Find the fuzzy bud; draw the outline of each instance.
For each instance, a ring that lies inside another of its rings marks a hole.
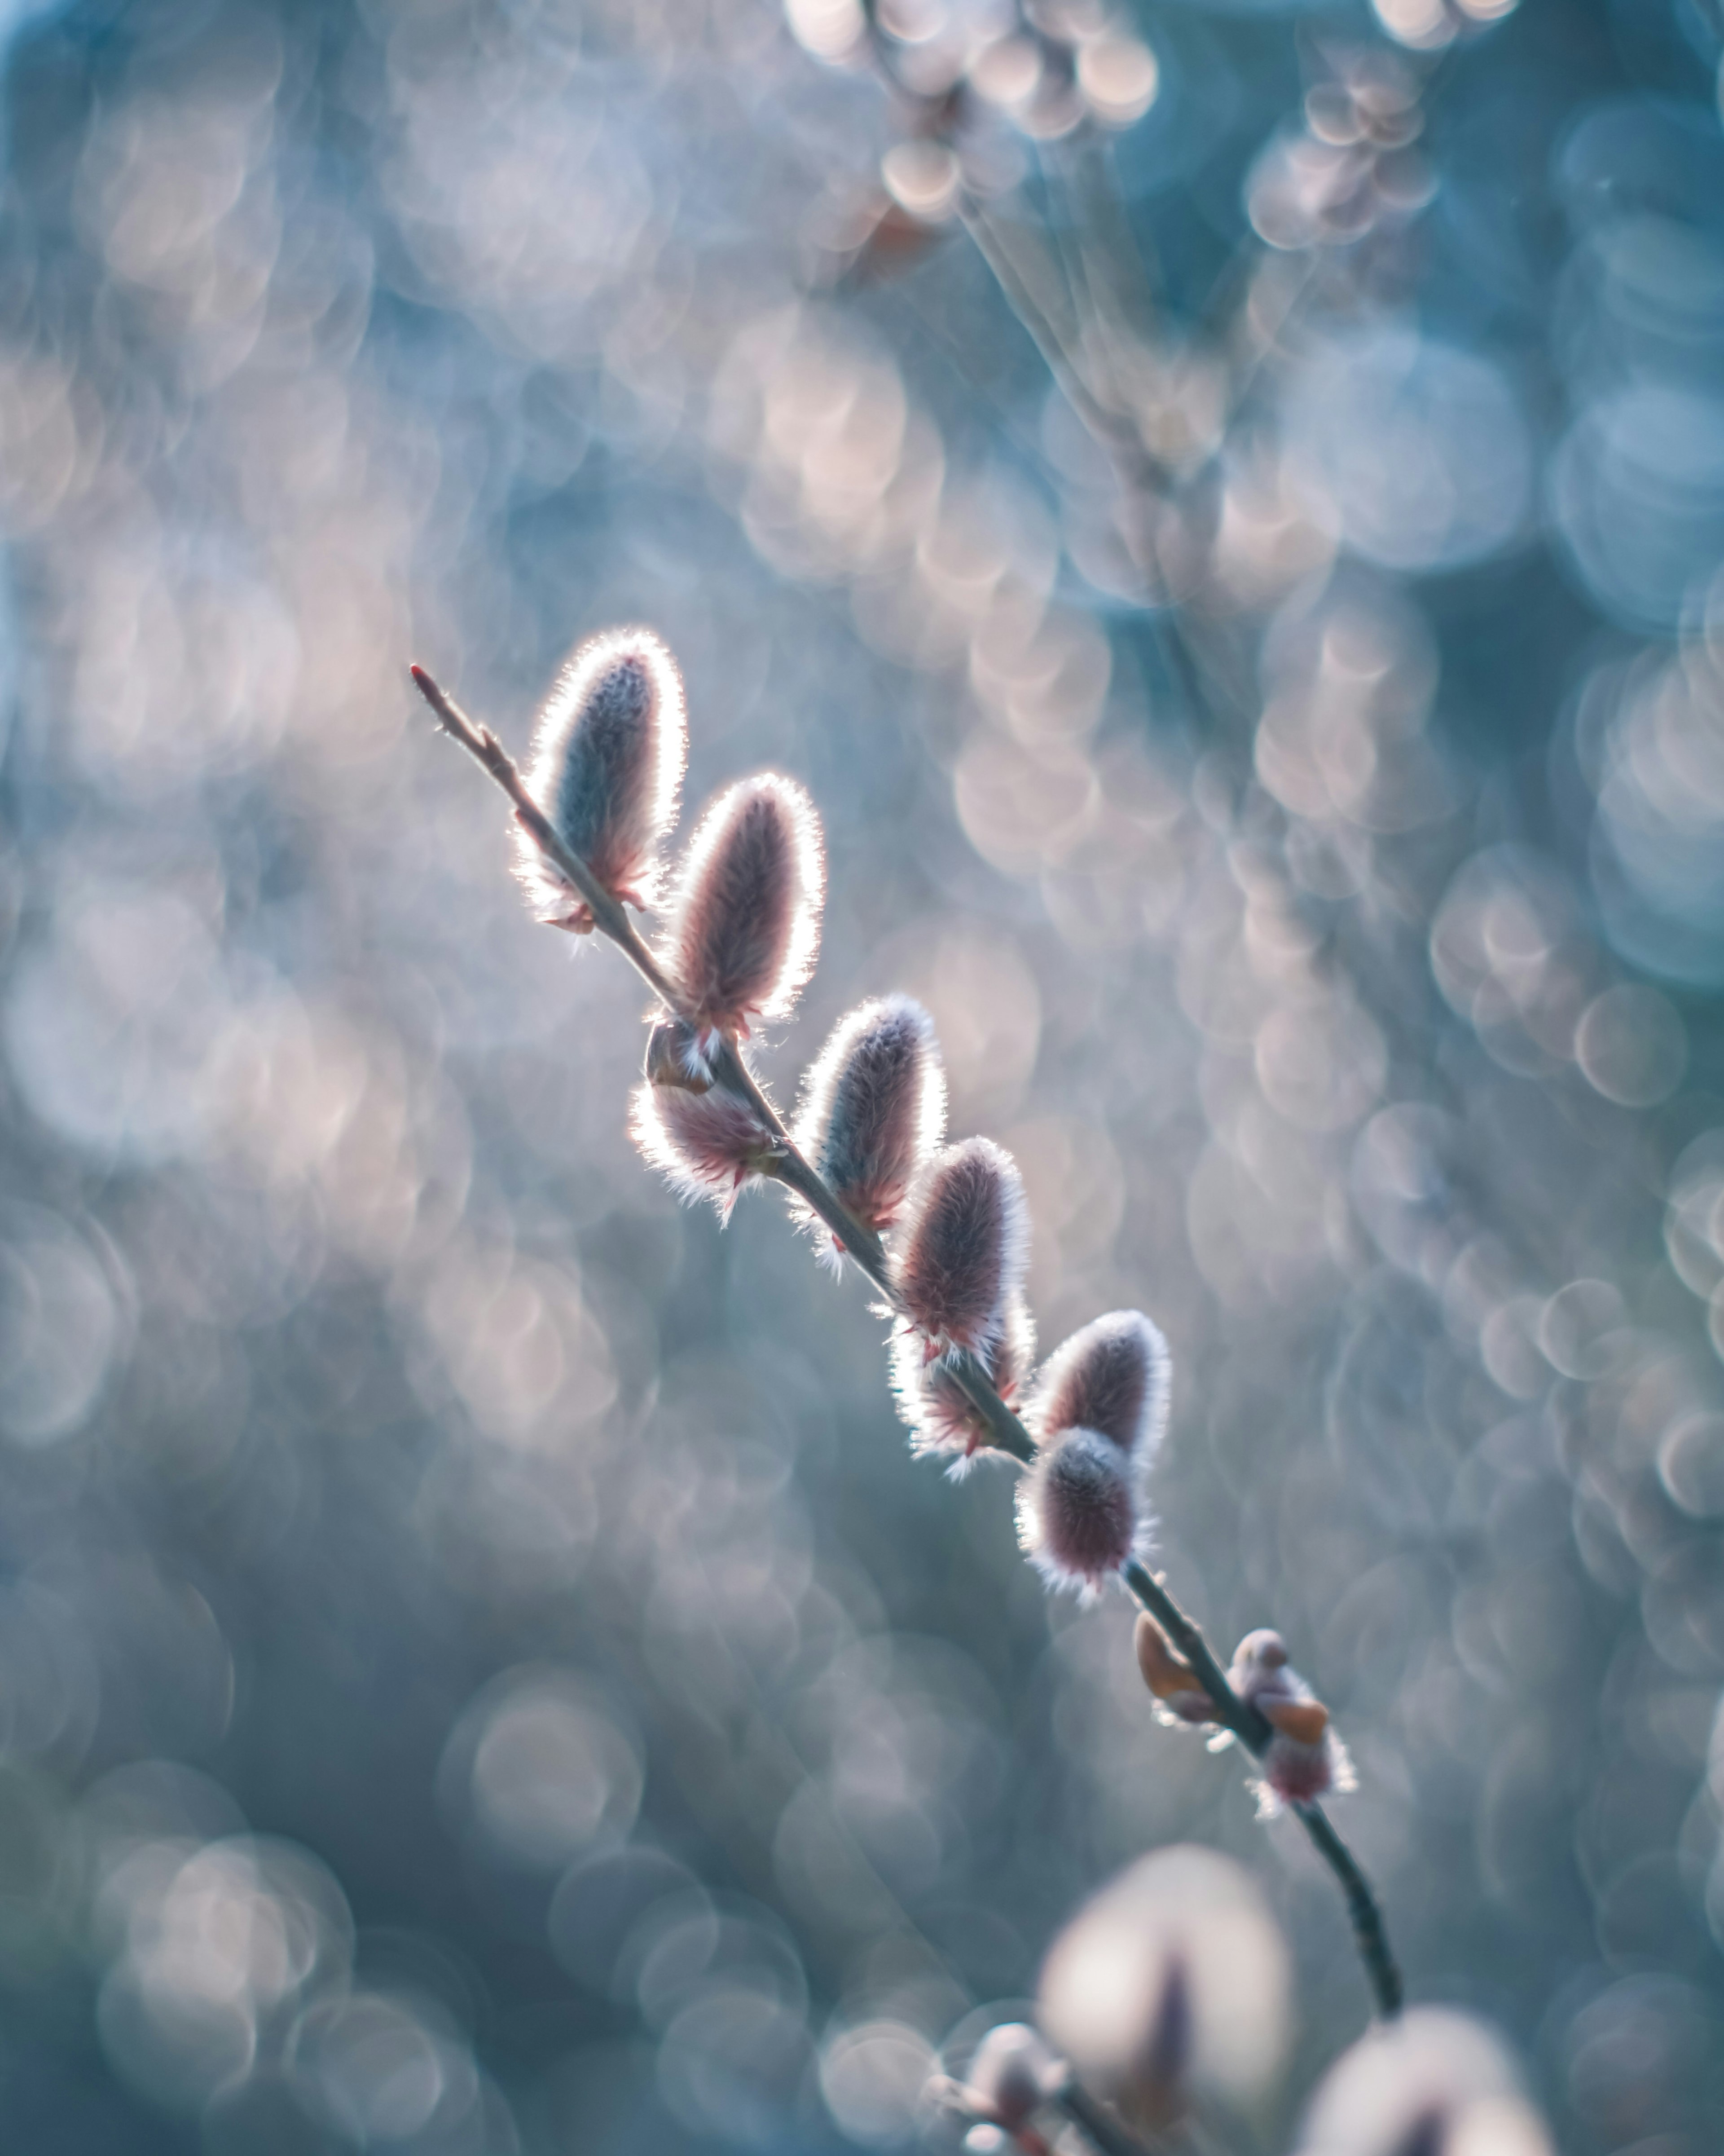
[[[582,644],[561,670],[539,714],[525,784],[564,844],[613,895],[643,907],[653,902],[659,874],[659,844],[675,819],[688,742],[681,675],[668,648],[651,631],[637,628],[609,632]],[[593,927],[592,912],[524,831],[516,837],[516,874],[544,921],[583,934]]]
[[[1036,2030],[1025,2024],[1004,2024],[990,2030],[973,2053],[962,2090],[972,2113],[1015,2136],[1061,2087],[1067,2078],[1065,2066]]]
[[[1349,1791],[1357,1784],[1349,1754],[1330,1724],[1329,1712],[1290,1663],[1285,1642],[1276,1632],[1265,1629],[1250,1632],[1240,1641],[1228,1674],[1230,1685],[1240,1698],[1262,1712],[1276,1732],[1260,1761],[1262,1778],[1258,1788],[1260,1810],[1270,1816],[1283,1804],[1311,1801],[1333,1791]]]
[[[824,850],[818,815],[806,790],[788,778],[769,773],[736,783],[716,798],[704,814],[681,865],[673,903],[665,955],[702,1041],[747,1035],[750,1019],[788,1017],[813,966],[818,947],[824,877]]]
[[[1062,1342],[1043,1366],[1025,1419],[1038,1439],[1050,1438],[1065,1430],[1081,1427],[1105,1436],[1146,1468],[1166,1430],[1171,1393],[1171,1365],[1165,1342],[1159,1330],[1142,1312],[1123,1310],[1097,1318]]]
[[[891,1379],[900,1415],[911,1432],[911,1450],[918,1456],[937,1455],[947,1458],[952,1476],[962,1476],[991,1440],[988,1423],[959,1386],[947,1358],[926,1359],[920,1335],[905,1329],[895,1335],[892,1345]],[[1026,1300],[1020,1291],[1008,1298],[997,1339],[976,1361],[1003,1401],[1009,1406],[1034,1364],[1035,1326]]]
[[[1020,1543],[1051,1588],[1073,1588],[1088,1598],[1132,1555],[1142,1525],[1129,1462],[1112,1440],[1097,1432],[1076,1429],[1063,1432],[1054,1442],[1042,1448],[1018,1485],[1018,1519]]]
[[[1513,2060],[1494,2031],[1467,2015],[1446,2008],[1420,2007],[1370,2032],[1340,2056],[1316,2090],[1300,2134],[1296,2156],[1552,2156],[1552,2142],[1542,2120],[1526,2099]]]
[[[888,1263],[892,1284],[929,1357],[955,1347],[984,1358],[1001,1333],[1007,1305],[1020,1289],[1028,1256],[1028,1218],[1021,1178],[1010,1154],[988,1139],[977,1137],[944,1149],[924,1165],[907,1195]]]
[[[685,1202],[710,1199],[726,1223],[744,1185],[762,1176],[776,1156],[776,1140],[747,1101],[726,1089],[689,1076],[675,1053],[675,1044],[658,1041],[654,1036],[659,1061],[668,1063],[670,1074],[664,1081],[649,1081],[635,1088],[631,1104],[630,1133],[648,1163],[661,1171]]]
[[[794,1135],[800,1148],[851,1214],[879,1233],[896,1219],[912,1178],[945,1135],[946,1086],[932,1022],[924,1008],[906,995],[865,1002],[839,1021],[808,1074]]]
[[[1240,1866],[1209,1851],[1176,1845],[1140,1860],[1091,1899],[1054,1941],[1039,1979],[1037,2022],[1083,2086],[1121,2107],[1131,2123],[1154,2132],[1180,2115],[1193,2098],[1244,2107],[1259,2101],[1275,2081],[1286,2046],[1289,1984],[1287,1952],[1260,1892]]]

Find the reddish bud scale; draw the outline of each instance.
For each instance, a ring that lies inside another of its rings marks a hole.
[[[659,874],[658,844],[675,819],[688,742],[683,686],[674,658],[661,640],[645,629],[625,629],[593,638],[580,647],[561,671],[539,714],[526,785],[566,847],[585,863],[606,891],[643,906],[653,902]],[[593,926],[590,911],[524,831],[516,837],[516,875],[545,920],[585,933]]]
[[[707,1198],[727,1223],[737,1195],[747,1183],[758,1178],[772,1157],[773,1137],[745,1100],[716,1086],[698,1091],[684,1084],[662,1085],[646,1083],[636,1087],[632,1101],[630,1132],[646,1161],[662,1173],[686,1203]]]
[[[747,1033],[749,1019],[788,1017],[817,957],[824,891],[824,852],[818,816],[807,793],[792,779],[767,773],[738,782],[717,796],[701,818],[678,878],[665,952],[670,970],[686,998],[697,1033],[733,1038]]]
[[[923,1007],[907,996],[895,995],[864,1004],[839,1021],[807,1075],[795,1132],[797,1143],[850,1214],[879,1233],[897,1217],[912,1178],[944,1137],[946,1086],[931,1020]]]
[[[1349,1754],[1325,1716],[1315,1742],[1303,1742],[1279,1726],[1283,1720],[1309,1727],[1316,1717],[1286,1715],[1288,1707],[1313,1707],[1318,1705],[1311,1687],[1290,1664],[1285,1645],[1278,1634],[1265,1628],[1249,1634],[1239,1642],[1229,1672],[1229,1682],[1239,1698],[1259,1708],[1278,1727],[1260,1762],[1260,1805],[1268,1814],[1281,1804],[1312,1801],[1334,1791],[1348,1791],[1357,1785]]]
[[[1020,1175],[1009,1154],[987,1138],[975,1137],[942,1150],[924,1166],[906,1198],[888,1261],[891,1282],[909,1320],[932,1351],[957,1347],[985,1357],[1001,1333],[1007,1303],[1019,1291],[1028,1256],[1028,1216]]]
[[[1052,1588],[1073,1588],[1088,1599],[1129,1558],[1137,1539],[1140,1521],[1128,1462],[1112,1440],[1095,1431],[1068,1430],[1039,1451],[1018,1486],[1018,1515],[1020,1541],[1024,1551]]]
[[[914,1455],[946,1456],[954,1478],[967,1473],[978,1450],[992,1442],[987,1422],[959,1386],[946,1358],[927,1361],[920,1334],[900,1329],[892,1344],[892,1381],[900,1416],[910,1429]],[[1008,1300],[997,1341],[977,1361],[998,1394],[1009,1406],[1034,1365],[1035,1325],[1021,1291]]]

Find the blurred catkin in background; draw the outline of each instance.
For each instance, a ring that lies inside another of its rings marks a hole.
[[[1389,1909],[1414,1997],[1498,2021],[1530,2058],[1565,2148],[1702,2156],[1724,2125],[1724,146],[1719,22],[1691,0],[1137,7],[1084,47],[1072,93],[1121,123],[1099,148],[988,7],[900,10],[908,51],[972,69],[972,156],[1050,244],[1113,197],[1085,159],[1105,157],[1156,318],[1109,346],[1177,506],[1122,501],[969,239],[942,222],[952,176],[865,74],[766,2],[5,8],[0,356],[5,854],[0,875],[0,2111],[20,2147],[299,2153],[890,2147],[910,2132],[934,2046],[974,2005],[1020,2019],[1054,1929],[1106,1875],[1155,1845],[1198,1840],[1242,1856],[1265,1886],[1298,1957],[1276,2142],[1361,2013],[1358,1976],[1330,1885],[1290,1822],[1265,1835],[1234,1767],[1157,1727],[1116,1602],[1049,1604],[1015,1548],[1006,1478],[980,1471],[960,1491],[910,1456],[881,1382],[880,1325],[808,1264],[774,1198],[744,1195],[727,1236],[650,1180],[627,1141],[641,998],[608,955],[532,928],[508,886],[508,836],[459,762],[420,732],[402,667],[423,658],[520,753],[545,684],[572,646],[618,622],[649,623],[688,685],[690,800],[772,764],[825,813],[829,897],[821,971],[767,1065],[780,1098],[859,997],[902,990],[939,1032],[954,1139],[998,1138],[1022,1168],[1034,1224],[1027,1286],[1041,1337],[1054,1343],[1101,1311],[1141,1307],[1174,1358],[1169,1435],[1155,1477],[1162,1563],[1218,1641],[1269,1624],[1336,1713],[1362,1787],[1341,1814]]]

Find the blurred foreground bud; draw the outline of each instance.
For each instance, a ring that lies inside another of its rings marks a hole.
[[[1050,1355],[1039,1376],[1024,1419],[1038,1439],[1050,1440],[1064,1430],[1081,1428],[1103,1435],[1143,1468],[1162,1440],[1167,1420],[1171,1389],[1171,1367],[1165,1341],[1155,1325],[1139,1312],[1126,1311],[1100,1317],[1069,1337]]]
[[[1260,1711],[1277,1732],[1260,1762],[1260,1809],[1267,1816],[1282,1804],[1312,1801],[1331,1791],[1349,1791],[1357,1785],[1350,1757],[1331,1726],[1329,1712],[1290,1663],[1285,1642],[1274,1630],[1259,1629],[1240,1640],[1229,1672],[1229,1682],[1241,1698]]]
[[[1152,2132],[1181,2115],[1193,2097],[1246,2106],[1263,2095],[1280,2070],[1286,2045],[1289,1970],[1285,1947],[1260,1892],[1240,1866],[1209,1851],[1176,1845],[1141,1859],[1094,1897],[1054,1940],[1043,1970],[1039,1994],[1039,2024],[1082,2084],[1113,2103],[1138,2128]]]
[[[1483,2025],[1455,2010],[1421,2008],[1372,2031],[1342,2055],[1316,2088],[1296,2144],[1297,2156],[1552,2156],[1551,2138],[1524,2094],[1511,2058],[1499,2040]]]
[[[749,1019],[787,1017],[813,969],[818,947],[824,888],[824,854],[818,814],[804,788],[789,778],[767,773],[734,783],[710,803],[688,848],[677,882],[668,934],[669,968],[691,1006],[690,1014],[703,1049],[747,1033]]]
[[[1052,1588],[1073,1588],[1088,1599],[1133,1555],[1141,1530],[1140,1510],[1130,1457],[1107,1437],[1093,1430],[1072,1428],[1039,1450],[1019,1485],[1017,1511],[1020,1543],[1026,1554]]]
[[[777,1154],[775,1137],[745,1099],[713,1083],[692,1053],[695,1030],[680,1019],[656,1024],[649,1036],[646,1058],[646,1082],[635,1089],[631,1106],[630,1132],[647,1162],[662,1172],[685,1201],[710,1199],[726,1222],[744,1184],[764,1173]]]
[[[1154,53],[1135,36],[1115,31],[1086,41],[1078,52],[1075,70],[1077,86],[1091,116],[1105,127],[1129,127],[1144,115],[1155,101],[1160,85],[1160,69]]]
[[[824,199],[816,205],[804,226],[810,283],[817,286],[859,285],[883,281],[916,266],[945,239],[944,228],[912,216],[880,187]]]
[[[984,1358],[1001,1336],[1008,1303],[1019,1292],[1028,1257],[1029,1217],[1019,1173],[1009,1154],[989,1139],[977,1137],[944,1149],[925,1164],[907,1195],[888,1262],[891,1281],[929,1358],[955,1347]]]
[[[1205,1723],[1213,1719],[1213,1707],[1189,1665],[1172,1650],[1156,1623],[1146,1611],[1138,1614],[1134,1633],[1134,1646],[1139,1670],[1166,1717],[1192,1723]]]
[[[865,46],[868,24],[860,0],[786,0],[785,13],[793,34],[810,54],[831,64],[844,64],[859,56]]]
[[[1020,2134],[1036,2114],[1062,2087],[1069,2076],[1065,2064],[1034,2029],[1024,2024],[1005,2024],[990,2030],[972,2056],[961,2094],[972,2114],[1015,2137]]]
[[[803,1100],[793,1134],[798,1145],[849,1212],[869,1227],[881,1232],[896,1219],[913,1177],[944,1137],[946,1083],[931,1019],[923,1007],[907,996],[895,995],[864,1004],[839,1021],[805,1078]]]
[[[643,908],[654,901],[659,875],[659,844],[675,821],[686,755],[687,732],[682,679],[669,649],[648,629],[635,628],[609,632],[583,643],[562,670],[540,712],[525,783],[564,844],[611,894]],[[543,920],[584,934],[593,927],[592,911],[524,831],[516,837],[516,874]]]
[[[927,1360],[920,1335],[903,1330],[893,1340],[890,1378],[900,1418],[911,1430],[913,1454],[947,1457],[954,1477],[966,1472],[977,1450],[992,1442],[988,1423],[961,1389],[947,1359]],[[975,1359],[1001,1399],[1010,1406],[1034,1365],[1036,1329],[1026,1300],[1019,1291],[1008,1299],[998,1335],[993,1346]]]

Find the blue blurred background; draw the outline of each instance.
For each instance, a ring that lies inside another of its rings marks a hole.
[[[1362,1784],[1335,1813],[1380,1887],[1414,1998],[1465,2004],[1511,2032],[1568,2150],[1708,2156],[1724,2132],[1724,162],[1717,0],[1377,0],[1376,8],[1166,0],[1039,13],[962,0],[882,6],[888,95],[839,1],[222,0],[9,0],[0,157],[0,697],[6,839],[0,910],[0,2118],[7,2145],[45,2152],[817,2151],[908,2145],[916,2093],[952,2025],[1029,1990],[1049,1934],[1098,1879],[1160,1841],[1213,1842],[1263,1877],[1298,1956],[1300,2035],[1269,2147],[1366,2006],[1338,1899],[1291,1823],[1259,1827],[1235,1765],[1152,1724],[1121,1602],[1050,1604],[1014,1550],[1005,1475],[953,1486],[906,1456],[865,1298],[816,1272],[772,1199],[681,1214],[627,1144],[640,996],[619,962],[531,925],[511,886],[500,805],[413,704],[404,665],[419,658],[516,747],[566,647],[618,619],[657,626],[688,675],[692,798],[767,762],[804,778],[826,813],[833,887],[820,974],[765,1069],[783,1099],[834,1017],[866,993],[910,988],[939,1021],[959,1134],[988,1130],[1024,1168],[1042,1341],[1121,1303],[1154,1313],[1176,1355],[1175,1421],[1157,1489],[1169,1578],[1220,1645],[1271,1621],[1342,1723]],[[1132,445],[1128,477],[1080,421],[951,207],[955,157]]]

